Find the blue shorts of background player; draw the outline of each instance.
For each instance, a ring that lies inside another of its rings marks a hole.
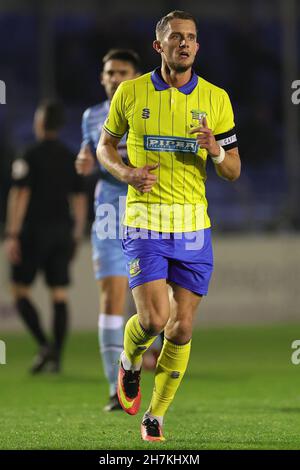
[[[175,283],[180,286],[200,295],[207,295],[210,281],[213,269],[213,253],[211,239],[211,232],[210,228],[194,232],[176,234],[174,233],[166,234],[128,227],[125,228],[122,244],[123,250],[126,257],[127,272],[131,289],[147,282],[162,279],[166,279]]]
[[[125,198],[127,193],[127,186],[117,186],[106,181],[101,181],[96,190],[95,211],[96,216],[93,224],[91,236],[92,248],[92,255],[95,279],[100,280],[106,277],[113,276],[126,276],[126,260],[123,254],[121,240],[119,234],[120,219],[122,221],[122,206],[119,197]],[[105,238],[101,236],[99,228],[101,223],[101,218],[105,218],[111,226],[113,230],[109,230],[109,237]],[[110,205],[113,210],[109,219],[107,212],[101,217],[97,216],[100,205]],[[123,205],[126,204],[124,199]]]
[[[123,253],[120,239],[106,239],[102,240],[97,237],[96,227],[97,221],[95,221],[93,227],[91,236],[92,246],[92,255],[95,279],[100,280],[109,276],[126,276],[126,260]]]

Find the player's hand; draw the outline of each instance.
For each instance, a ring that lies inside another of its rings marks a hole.
[[[150,192],[152,188],[157,181],[157,176],[151,173],[154,170],[158,168],[159,164],[152,165],[145,165],[144,167],[136,168],[130,168],[129,175],[127,179],[127,183],[132,186],[140,192],[142,193],[146,193]]]
[[[5,239],[4,244],[4,249],[7,257],[10,263],[14,265],[20,264],[21,260],[22,260],[20,242],[18,238],[16,237],[9,237]]]
[[[95,159],[88,145],[87,145],[83,147],[82,147],[76,158],[75,165],[76,170],[79,175],[87,176],[91,174],[92,173],[95,166]]]
[[[208,128],[206,117],[204,117],[202,121],[202,126],[196,127],[198,128],[193,128],[190,132],[190,134],[196,134],[196,140],[200,147],[201,148],[205,148],[208,152],[211,157],[215,157],[219,156],[220,152],[220,147],[218,143],[217,143],[213,134],[212,130]]]

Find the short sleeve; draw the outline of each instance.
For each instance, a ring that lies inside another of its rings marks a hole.
[[[235,128],[234,115],[230,99],[227,93],[223,90],[222,94],[219,100],[218,115],[217,123],[214,130],[214,135],[218,144],[224,148],[225,150],[229,150],[238,146],[236,132]]]
[[[113,97],[110,108],[108,116],[103,126],[104,130],[114,137],[118,138],[122,138],[128,129],[128,122],[126,116],[126,105],[125,96],[124,83],[119,85],[119,86],[116,92]]]
[[[31,160],[27,154],[13,161],[12,166],[11,177],[13,186],[24,187],[31,187],[32,183],[32,165]]]

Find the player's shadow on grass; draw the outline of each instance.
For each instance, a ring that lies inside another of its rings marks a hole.
[[[91,384],[102,385],[107,383],[106,379],[100,377],[94,376],[87,376],[78,374],[78,375],[70,375],[66,373],[67,374],[65,374],[61,376],[59,381],[62,383],[87,383]]]
[[[251,379],[251,375],[247,373],[239,373],[241,372],[234,374],[230,373],[226,374],[222,373],[207,372],[203,372],[199,371],[200,372],[192,372],[186,375],[191,379],[192,379],[217,382],[239,382]]]
[[[55,382],[55,383],[64,385],[67,384],[81,384],[83,383],[88,384],[103,385],[107,383],[105,379],[100,377],[88,375],[74,375],[66,373],[63,373],[59,375],[53,375],[49,373],[45,373],[45,374],[34,377],[30,376],[28,377],[32,380],[33,379],[37,381],[40,379],[46,380],[52,383]]]
[[[298,407],[291,408],[293,407],[285,407],[281,408],[277,408],[273,409],[279,412],[288,413],[300,413],[300,407],[296,408]]]

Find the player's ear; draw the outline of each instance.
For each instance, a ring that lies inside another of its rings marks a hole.
[[[153,47],[156,51],[157,52],[160,54],[162,51],[162,46],[160,41],[156,39],[156,40],[153,41]]]
[[[101,85],[103,85],[103,72],[101,72],[99,76],[99,80]]]
[[[200,48],[200,43],[197,42],[196,45],[196,52],[197,54]]]

